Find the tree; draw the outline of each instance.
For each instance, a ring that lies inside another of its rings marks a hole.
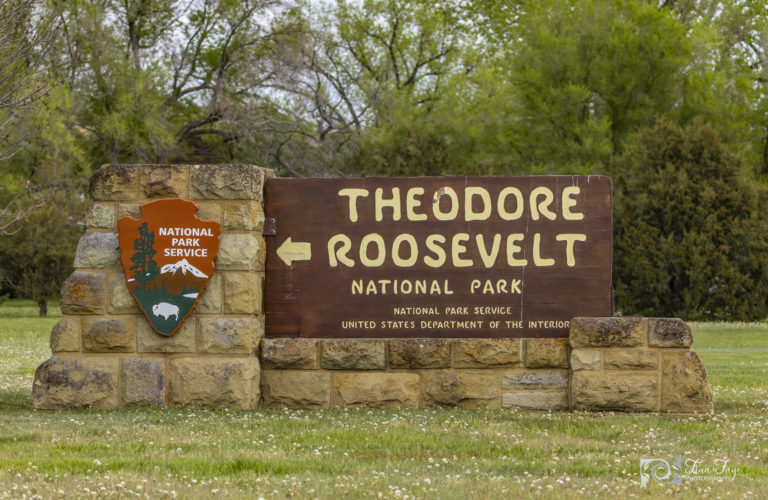
[[[45,57],[57,33],[57,20],[44,8],[40,0],[0,0],[0,96],[0,162],[5,162],[17,152],[27,136],[18,133],[18,128],[39,110],[40,101],[53,86],[48,73],[52,65]],[[23,204],[29,184],[28,179],[3,175],[4,186],[0,189],[0,237],[7,236],[19,228],[21,221],[33,212],[36,207]]]
[[[59,294],[61,284],[72,271],[73,256],[82,231],[81,222],[85,203],[78,194],[79,188],[61,188],[42,190],[34,194],[32,203],[40,206],[30,214],[14,234],[0,239],[0,275],[3,285],[15,290],[19,295],[32,299],[37,303],[41,317],[47,315],[48,301]]]
[[[765,118],[768,111],[768,4],[760,0],[695,0],[691,1],[667,1],[662,4],[686,25],[694,56],[688,69],[680,120],[684,124],[699,116],[704,116],[718,131],[725,142],[745,159],[745,175],[757,173],[765,177],[768,173],[768,123]]]
[[[279,117],[290,117],[283,126],[285,140],[276,156],[282,171],[294,176],[303,172],[292,167],[290,157],[302,156],[301,148],[319,156],[326,166],[314,166],[314,173],[324,170],[338,175],[349,171],[385,174],[440,172],[439,168],[423,166],[422,158],[432,164],[431,152],[439,153],[443,139],[437,134],[422,131],[419,125],[432,123],[428,117],[450,91],[450,81],[462,68],[457,64],[462,33],[450,3],[415,0],[367,0],[359,4],[340,0],[315,16],[310,9],[301,32],[277,47],[276,57],[281,69],[276,76],[276,85],[280,92],[276,102],[284,112]],[[431,153],[421,154],[425,145]],[[318,162],[308,158],[309,165]]]
[[[131,258],[134,265],[128,271],[136,271],[132,277],[140,284],[142,290],[146,291],[147,283],[151,282],[159,273],[159,269],[153,257],[156,253],[154,246],[154,232],[150,233],[148,230],[148,225],[145,221],[139,228],[139,238],[134,241],[134,250],[136,251]]]
[[[274,70],[269,66],[267,55],[276,38],[291,28],[283,24],[286,3],[279,0],[250,0],[239,2],[220,0],[149,1],[131,0],[123,2],[74,0],[65,2],[53,1],[63,20],[64,41],[58,53],[66,69],[66,80],[78,104],[75,122],[89,145],[91,159],[94,164],[109,162],[140,162],[231,161],[238,153],[237,144],[259,127],[263,97]]]
[[[474,2],[472,10],[476,22],[485,26],[487,35],[477,34],[485,43],[483,59],[493,66],[497,79],[508,84],[501,89],[507,97],[500,110],[505,116],[504,133],[518,167],[528,172],[542,165],[549,171],[604,169],[612,156],[621,153],[625,139],[638,129],[652,124],[657,117],[673,116],[684,86],[684,70],[691,60],[690,45],[686,37],[686,26],[670,12],[643,0],[543,0],[515,2]]]
[[[765,191],[741,180],[739,159],[728,151],[713,128],[699,120],[684,128],[662,121],[640,134],[636,142],[617,161],[615,167],[614,280],[617,309],[623,313],[653,316],[677,316],[691,320],[754,320],[764,318],[768,312],[768,243],[765,239],[768,229],[768,219],[764,206],[768,199]]]

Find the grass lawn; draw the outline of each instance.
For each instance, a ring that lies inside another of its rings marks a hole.
[[[585,497],[642,498],[666,496],[728,498],[768,498],[768,324],[693,324],[694,347],[704,361],[714,393],[716,416],[706,419],[646,415],[457,410],[209,411],[188,409],[97,411],[38,413],[32,409],[31,388],[34,369],[49,356],[48,335],[58,317],[38,318],[32,302],[10,301],[0,305],[0,498],[130,497],[185,498],[218,495],[247,498],[580,498]],[[678,485],[640,487],[640,458],[645,456],[670,460],[680,455],[686,470],[697,460],[697,471]],[[725,459],[731,476],[717,480]]]

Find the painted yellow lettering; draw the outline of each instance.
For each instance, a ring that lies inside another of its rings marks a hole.
[[[400,189],[396,187],[392,189],[392,197],[389,199],[383,199],[383,188],[377,188],[375,192],[375,221],[383,221],[383,210],[386,206],[392,208],[393,213],[391,218],[395,221],[400,220],[401,216]]]
[[[416,187],[408,189],[406,196],[406,216],[408,220],[415,221],[420,221],[427,220],[427,214],[417,214],[414,209],[421,206],[421,200],[417,200],[416,197],[424,194],[424,188],[420,187]]]
[[[577,202],[571,197],[579,194],[581,189],[577,186],[570,186],[563,189],[562,196],[562,212],[564,220],[583,220],[585,214],[571,211],[571,208],[576,206]]]
[[[491,211],[491,199],[487,189],[480,187],[465,187],[464,191],[465,195],[465,221],[482,220],[486,220],[490,217]],[[473,206],[473,198],[479,195],[483,207],[480,212],[475,212]]]
[[[482,261],[486,268],[491,268],[496,261],[501,243],[501,235],[496,233],[493,237],[493,241],[491,251],[488,253],[484,240],[484,236],[481,234],[476,234],[476,241]]]
[[[446,243],[446,238],[439,234],[429,234],[426,239],[426,245],[429,250],[434,253],[436,257],[425,256],[423,260],[429,266],[435,268],[441,267],[446,262],[446,252],[438,243],[438,242],[442,244]]]
[[[327,247],[328,247],[329,263],[331,267],[337,267],[339,262],[349,267],[354,267],[355,263],[353,260],[347,257],[347,253],[351,248],[351,241],[349,237],[343,234],[336,234],[329,239]],[[342,245],[338,248],[335,247],[340,243]]]
[[[547,267],[555,265],[555,259],[551,258],[541,258],[541,233],[535,233],[533,243],[533,253],[534,265],[540,267]]]
[[[548,208],[554,199],[554,194],[549,188],[541,186],[532,190],[529,197],[531,213],[531,217],[534,221],[538,221],[540,217],[540,214],[548,219],[552,220],[556,220],[556,214]],[[538,201],[538,199],[542,194],[545,198],[541,201]]]
[[[556,235],[556,241],[566,241],[566,262],[569,267],[573,267],[576,265],[574,251],[574,245],[576,241],[583,242],[587,239],[585,234],[577,234],[565,233]]]
[[[452,254],[452,262],[455,267],[469,267],[473,265],[473,260],[462,258],[461,255],[467,252],[464,242],[468,241],[470,236],[466,233],[458,233],[453,236],[451,248]]]
[[[365,267],[380,267],[384,262],[386,255],[385,245],[383,237],[376,233],[369,233],[362,238],[359,251],[360,261]],[[377,248],[377,254],[375,258],[371,259],[368,256],[368,247],[372,242]]]
[[[497,200],[497,210],[501,219],[504,220],[516,220],[521,217],[524,209],[524,200],[522,192],[517,187],[507,187],[502,189]],[[506,209],[506,198],[511,195],[515,197],[515,212],[508,212]]]
[[[522,233],[514,233],[508,235],[506,244],[507,262],[510,267],[517,267],[526,266],[528,263],[527,258],[519,259],[514,256],[523,250],[516,242],[523,240],[525,235]]]
[[[458,196],[453,188],[446,186],[436,190],[433,201],[433,213],[436,219],[442,221],[447,221],[456,219],[459,209]],[[450,210],[447,212],[442,212],[440,206],[440,201],[443,196],[448,196],[450,200]]]
[[[349,196],[349,218],[351,222],[355,222],[358,220],[357,203],[357,197],[366,197],[369,195],[369,191],[365,189],[355,188],[347,188],[339,190],[338,195],[341,196]]]
[[[416,263],[418,256],[418,246],[415,238],[413,235],[405,233],[406,234],[400,234],[396,236],[393,242],[392,253],[392,258],[396,266],[401,267],[411,267]],[[410,253],[408,259],[403,259],[400,255],[400,247],[405,241],[410,247]]]

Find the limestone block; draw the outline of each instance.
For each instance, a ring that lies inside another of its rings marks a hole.
[[[446,368],[450,367],[451,359],[451,345],[449,340],[445,339],[394,339],[389,341],[390,366],[394,368]]]
[[[218,313],[222,312],[223,302],[222,279],[222,273],[214,272],[200,297],[196,310],[201,313]]]
[[[264,273],[242,272],[226,272],[224,278],[224,312],[234,314],[257,314],[263,312],[263,285]]]
[[[39,366],[35,373],[33,385],[33,400],[35,409],[42,410],[76,409],[89,407],[97,409],[113,409],[118,407],[118,358],[113,356],[95,357],[57,357],[49,359]]]
[[[571,351],[571,369],[575,371],[578,370],[597,370],[601,369],[601,351],[596,349],[575,349]]]
[[[423,373],[424,399],[424,405],[455,406],[466,408],[498,408],[500,403],[499,398],[498,375],[488,373],[453,371],[429,371]]]
[[[204,220],[212,220],[220,223],[222,218],[222,211],[221,207],[220,202],[195,202],[198,204],[199,208],[196,214],[197,217]]]
[[[221,237],[220,245],[216,261],[216,269],[221,270],[263,271],[266,251],[266,246],[263,237],[252,232],[250,233],[223,233]]]
[[[60,305],[63,314],[103,314],[105,311],[105,303],[106,275],[102,273],[91,273],[75,271],[66,279],[62,287]]]
[[[317,345],[318,341],[311,339],[278,338],[270,339],[265,338],[261,342],[261,359],[265,368],[288,369],[313,369],[317,368]]]
[[[568,368],[568,356],[567,347],[568,339],[556,338],[532,338],[528,339],[523,339],[523,366],[530,368]]]
[[[85,223],[87,229],[114,229],[116,226],[116,208],[112,205],[96,203],[91,206],[91,207],[86,215]]]
[[[615,410],[635,412],[640,411],[645,412],[658,410],[658,377],[656,373],[642,374],[615,372],[593,371],[577,371],[572,373],[572,404],[575,409],[596,410]]]
[[[137,324],[137,350],[141,353],[184,353],[195,352],[196,348],[196,331],[197,323],[194,316],[185,321],[176,333],[169,337],[158,334],[152,329],[145,317],[138,317]]]
[[[257,406],[259,399],[259,380],[260,370],[258,360],[254,357],[231,358],[193,357],[173,359],[170,364],[170,402],[174,405],[202,407],[212,408],[217,407],[233,407],[243,409],[250,409]]]
[[[251,165],[197,165],[191,167],[190,178],[190,196],[194,199],[254,200],[259,201],[263,200],[263,188],[265,180],[271,171]]]
[[[109,290],[107,310],[111,314],[133,314],[140,313],[140,310],[129,290],[127,286],[124,274],[118,274],[109,280]]]
[[[393,373],[371,372],[345,373],[333,373],[333,406],[348,407],[387,408],[417,407],[419,403],[419,376],[414,373]]]
[[[111,165],[105,165],[100,168],[91,176],[90,183],[90,191],[92,199],[96,201],[115,201],[134,200],[138,199],[139,191],[139,169],[134,165],[127,165],[113,164]]]
[[[52,329],[50,337],[50,346],[53,353],[64,352],[76,352],[80,351],[80,342],[81,326],[80,317],[76,316],[62,318]]]
[[[653,347],[662,347],[666,348],[679,347],[687,348],[691,346],[693,342],[693,336],[690,328],[683,320],[676,318],[650,318],[648,321],[648,331],[649,345]]]
[[[129,358],[122,361],[121,382],[121,406],[165,406],[166,402],[165,397],[166,390],[165,361],[158,359]]]
[[[658,355],[656,350],[652,350],[639,348],[631,349],[608,349],[604,351],[605,361],[605,369],[618,369],[631,370],[654,369],[658,367]]]
[[[568,388],[568,372],[565,370],[536,370],[534,371],[525,371],[505,373],[502,377],[501,386],[502,390],[523,390],[527,391],[540,390],[562,390]]]
[[[646,344],[647,319],[638,317],[595,317],[593,318],[574,318],[571,322],[569,341],[572,348],[591,347],[632,347]]]
[[[705,414],[712,413],[714,409],[711,391],[704,366],[696,352],[676,350],[662,353],[662,380],[661,411],[677,413],[696,413]]]
[[[255,352],[263,332],[263,324],[261,319],[257,318],[200,318],[198,350],[203,353],[238,353],[247,354]]]
[[[88,268],[107,269],[119,266],[120,253],[117,233],[111,233],[91,232],[83,235],[80,239],[77,248],[73,265],[76,268]]]
[[[513,365],[520,362],[520,339],[456,339],[454,343],[455,354],[454,355],[454,366],[457,368],[477,368],[500,367]]]
[[[357,339],[345,339],[343,340],[326,340],[321,342],[320,351],[320,368],[329,369],[372,370],[385,368],[385,340]]]
[[[265,219],[262,202],[250,201],[248,202],[228,202],[223,204],[223,227],[225,230],[240,231],[253,231],[260,232],[263,230],[263,226]]]
[[[118,219],[128,216],[137,219],[141,217],[141,211],[138,203],[122,203],[118,205]]]
[[[328,408],[330,404],[331,386],[331,373],[322,371],[309,371],[303,370],[299,371],[283,370],[264,370],[261,375],[262,405],[267,408],[280,408],[313,409]]]
[[[135,316],[124,316],[119,318],[87,318],[83,320],[83,331],[82,340],[84,352],[134,352],[136,348]]]
[[[140,169],[141,179],[141,190],[143,195],[148,198],[188,198],[188,187],[189,167],[180,165],[142,165]]]
[[[514,408],[526,410],[563,410],[568,408],[568,397],[567,392],[559,391],[561,392],[529,392],[507,393],[502,393],[502,407],[507,408]]]

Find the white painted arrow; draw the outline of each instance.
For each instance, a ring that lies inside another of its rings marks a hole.
[[[311,242],[293,242],[289,236],[277,250],[277,255],[286,264],[290,266],[293,261],[311,260]]]

